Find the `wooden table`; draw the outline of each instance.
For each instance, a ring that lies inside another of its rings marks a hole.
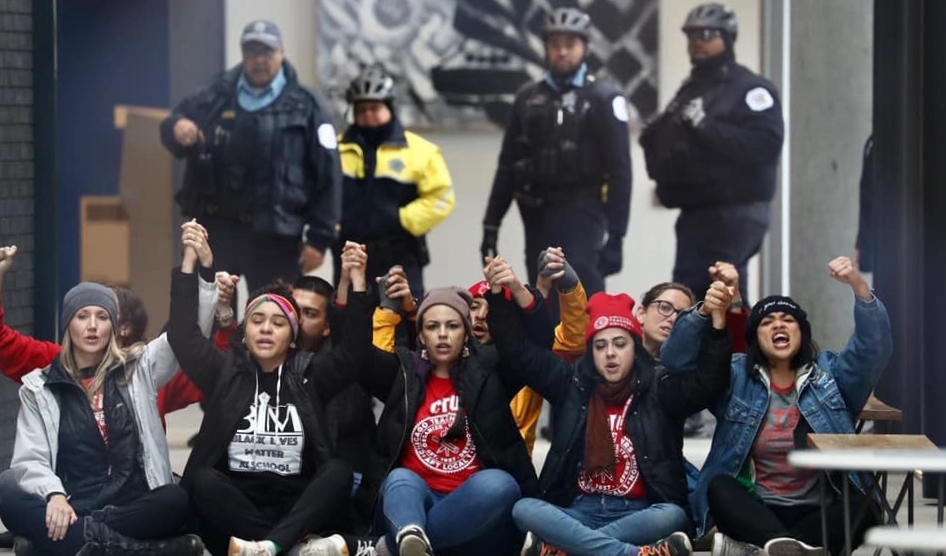
[[[946,450],[940,450],[925,435],[830,435],[808,434],[808,444],[814,449],[793,451],[789,454],[788,463],[797,467],[822,470],[822,529],[824,546],[827,546],[827,524],[825,511],[827,507],[828,472],[841,471],[845,530],[845,554],[851,555],[851,519],[849,497],[849,472],[866,474],[867,499],[871,499],[876,492],[886,525],[897,525],[896,516],[903,501],[907,495],[908,523],[913,524],[913,472],[917,469],[934,472],[946,471]],[[893,508],[889,504],[886,497],[887,472],[905,471],[907,475]],[[941,479],[937,504],[939,526],[943,524],[944,483]]]
[[[888,423],[893,422],[900,422],[902,419],[902,411],[885,403],[872,394],[858,416],[858,421],[855,428],[855,432],[860,433],[866,421],[876,421]]]

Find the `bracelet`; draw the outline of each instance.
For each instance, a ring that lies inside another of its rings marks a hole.
[[[741,299],[733,301],[730,305],[728,310],[732,311],[738,311],[743,309],[744,307],[743,301]]]
[[[232,309],[233,308],[229,308],[225,311],[216,311],[215,316],[218,321],[222,323],[230,322],[234,317],[234,313]]]

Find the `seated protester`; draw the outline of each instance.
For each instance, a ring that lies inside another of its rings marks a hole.
[[[300,309],[288,290],[269,286],[249,296],[240,344],[234,341],[230,353],[220,352],[211,341],[196,335],[195,297],[197,284],[191,259],[185,258],[184,265],[173,273],[168,337],[186,372],[203,393],[206,401],[204,417],[180,484],[188,490],[197,513],[199,530],[211,554],[271,556],[300,542],[304,536],[331,527],[351,495],[351,467],[333,456],[332,445],[325,428],[324,403],[352,382],[351,370],[361,368],[360,355],[367,351],[370,308],[363,272],[351,271],[354,286],[345,326],[351,330],[325,359],[297,349]],[[202,241],[193,234],[184,234],[185,253],[190,253]]]
[[[158,393],[158,410],[162,423],[166,414],[200,401],[199,395],[185,375],[176,368],[170,369],[164,363],[177,363],[163,336],[156,340],[146,357],[141,356],[146,347],[145,333],[148,323],[148,317],[141,299],[130,289],[118,286],[112,286],[119,312],[116,333],[116,341],[129,357],[138,358],[138,364],[154,365],[158,359],[160,381]],[[24,336],[4,323],[4,311],[0,305],[0,373],[19,383],[28,372],[49,366],[62,349],[59,344]],[[214,294],[212,279],[201,288],[202,321],[210,328],[213,303],[209,300]],[[12,268],[17,250],[16,246],[0,247],[0,290],[6,273]],[[206,268],[212,267],[212,252],[203,253],[202,268],[206,259]],[[169,379],[163,376],[169,369],[174,375]]]
[[[144,329],[140,300],[124,288],[110,290],[101,285],[84,283],[70,290],[63,303],[63,346],[28,338],[0,325],[2,361],[14,370],[48,361],[44,367],[22,377],[21,406],[11,467],[0,478],[0,518],[9,529],[45,554],[74,554],[86,544],[89,551],[102,550],[176,554],[203,553],[202,543],[195,537],[184,537],[165,542],[150,542],[177,534],[187,514],[188,500],[181,489],[167,487],[173,480],[162,415],[154,402],[158,392],[178,370],[178,363],[165,334],[145,345],[139,340]],[[198,334],[210,335],[216,290],[201,277],[199,298],[194,304],[200,318]],[[1,248],[0,277],[8,270],[17,248]],[[213,265],[213,254],[205,244],[199,251],[202,272]],[[160,515],[174,515],[173,519],[144,523],[140,516],[152,511]],[[120,302],[124,302],[126,321],[119,319]],[[123,337],[128,342],[124,348],[119,343]],[[196,234],[207,233],[195,227]]]
[[[540,275],[535,289],[523,288],[516,300],[517,304],[528,316],[530,338],[540,345],[553,344],[557,353],[571,353],[575,348],[559,341],[559,327],[552,331],[550,318],[546,315],[549,309],[546,299],[552,287],[551,279]],[[375,345],[388,351],[394,352],[394,329],[401,321],[401,314],[416,316],[416,307],[410,293],[406,275],[400,267],[391,268],[384,281],[388,299],[400,301],[400,305],[392,306],[389,311],[375,310]],[[541,397],[528,387],[523,387],[510,403],[510,408],[531,457],[536,437],[535,433],[543,402]],[[485,279],[470,286],[467,292],[473,297],[470,305],[471,323],[470,337],[484,344],[492,343],[487,323],[488,305],[483,295],[490,289]],[[576,278],[577,287],[565,294],[558,294],[563,313],[577,315],[562,322],[571,322],[580,318],[578,314],[584,315],[584,306],[587,302],[583,288]],[[564,265],[551,263],[552,273],[564,272]],[[506,289],[507,300],[512,298],[512,293]],[[545,268],[544,261],[539,264],[540,270]],[[546,327],[549,333],[546,341]]]
[[[710,406],[719,421],[710,451],[699,477],[694,512],[701,536],[715,524],[719,532],[714,541],[713,554],[763,554],[774,556],[822,553],[811,546],[821,544],[821,517],[817,471],[792,468],[787,462],[787,453],[804,445],[807,433],[854,434],[854,422],[892,353],[892,339],[887,310],[849,259],[841,256],[828,264],[831,277],[851,287],[855,295],[854,313],[855,331],[846,348],[840,353],[817,351],[805,311],[790,297],[770,296],[754,304],[745,333],[749,353],[732,357],[730,387]],[[709,329],[705,307],[682,314],[662,351],[665,364],[680,371],[692,368],[692,360]],[[843,547],[843,507],[839,499],[827,508],[830,553],[837,554]],[[856,523],[853,530],[858,544],[871,522],[869,518]],[[852,507],[857,509],[863,501],[863,483],[852,473],[850,479],[860,493]]]
[[[171,371],[159,376],[155,343],[148,346],[137,360],[128,357],[117,344],[118,309],[114,293],[103,285],[84,282],[71,289],[63,299],[63,348],[50,365],[24,376],[20,393],[21,405],[11,466],[0,478],[0,519],[15,535],[27,539],[39,553],[61,555],[112,553],[133,554],[203,554],[201,540],[193,535],[180,536],[189,514],[187,494],[173,483],[166,440],[154,401],[157,383],[169,379],[176,365],[171,357]]]
[[[428,291],[417,310],[418,352],[412,352],[398,345],[395,354],[375,347],[360,375],[373,395],[388,400],[378,425],[378,448],[386,469],[391,469],[382,485],[381,508],[385,529],[384,547],[392,553],[407,556],[495,555],[518,554],[522,539],[511,519],[511,508],[522,492],[536,493],[536,473],[508,406],[512,396],[523,386],[508,373],[499,373],[495,349],[470,340],[469,292],[458,288],[439,288]],[[398,304],[381,290],[383,307],[389,312]]]
[[[353,514],[340,529],[348,533],[365,534],[372,521],[371,510],[381,480],[365,481],[365,475],[371,466],[371,456],[376,428],[371,396],[355,381],[325,404],[326,427],[338,457],[350,465],[354,472],[353,496],[354,500]],[[303,275],[296,279],[291,286],[292,297],[299,306],[300,312],[297,346],[301,351],[312,353],[321,358],[329,357],[333,347],[338,340],[332,332],[343,327],[336,308],[330,307],[336,290],[328,282],[320,277]],[[232,294],[238,277],[218,272],[218,284],[221,294],[217,303],[218,329],[213,342],[220,349],[228,352],[236,324],[231,307]]]
[[[715,283],[707,293],[705,305],[713,309],[714,335],[702,348],[699,371],[687,373],[656,373],[654,361],[642,347],[640,326],[633,314],[634,301],[627,295],[596,294],[588,303],[589,323],[586,334],[589,352],[574,365],[527,341],[521,321],[513,307],[501,294],[503,285],[515,292],[521,285],[507,262],[498,257],[489,264],[484,272],[491,285],[489,322],[494,339],[504,364],[522,375],[525,381],[550,402],[555,410],[552,445],[540,478],[541,499],[527,497],[517,503],[512,513],[517,525],[568,554],[592,556],[685,555],[692,551],[685,531],[690,530],[682,449],[682,422],[685,417],[722,393],[728,384],[729,340],[724,330],[730,292],[720,283]]]

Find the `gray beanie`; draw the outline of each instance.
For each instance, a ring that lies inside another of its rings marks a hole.
[[[117,332],[118,318],[118,308],[117,299],[110,289],[100,284],[89,282],[82,282],[69,290],[64,297],[61,316],[61,335],[65,335],[68,329],[69,324],[76,313],[81,309],[88,306],[96,306],[104,309],[108,312],[114,332]]]

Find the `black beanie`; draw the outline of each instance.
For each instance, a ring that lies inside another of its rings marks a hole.
[[[745,334],[747,345],[757,344],[756,336],[757,330],[764,317],[775,312],[781,312],[793,316],[799,324],[803,338],[811,338],[810,324],[807,317],[807,313],[790,297],[777,295],[773,295],[762,299],[753,306],[746,325]]]

